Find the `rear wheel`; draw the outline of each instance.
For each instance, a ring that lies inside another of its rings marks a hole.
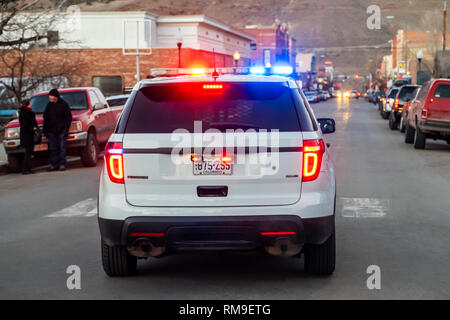
[[[108,276],[114,277],[123,276],[130,276],[134,274],[136,270],[137,258],[130,255],[127,250],[124,246],[110,247],[102,240],[101,246],[102,256],[102,260],[103,268],[105,272]]]
[[[407,120],[405,127],[405,142],[406,144],[410,144],[414,143],[414,140],[415,132],[414,128],[409,125],[408,121]]]
[[[385,120],[389,118],[389,112],[383,112],[382,117],[384,118],[382,119],[386,119]]]
[[[415,138],[414,145],[415,149],[424,149],[426,144],[426,136],[418,126],[416,126],[415,134]]]
[[[392,130],[397,130],[398,126],[398,124],[395,118],[395,116],[392,112],[389,118],[389,128]]]
[[[98,151],[99,147],[94,134],[89,132],[87,140],[87,145],[81,149],[81,160],[83,165],[87,167],[91,167],[96,166],[98,158]]]
[[[8,154],[8,170],[11,172],[16,173],[21,171],[23,159],[23,154]]]
[[[335,253],[336,249],[335,238],[335,233],[333,228],[333,232],[327,241],[322,244],[318,245],[309,244],[305,246],[305,250],[304,254],[305,260],[305,270],[307,273],[319,275],[330,275],[334,272],[335,268]]]

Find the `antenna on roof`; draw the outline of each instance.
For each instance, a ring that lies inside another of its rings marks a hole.
[[[215,82],[219,76],[219,75],[216,69],[215,56],[215,50],[213,47],[213,64],[214,70],[212,74],[212,76],[214,79]]]

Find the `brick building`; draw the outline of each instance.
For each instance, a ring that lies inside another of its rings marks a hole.
[[[255,38],[253,45],[255,49],[251,51],[251,57],[252,65],[266,66],[270,65],[271,66],[278,64],[288,64],[295,68],[297,50],[296,45],[296,39],[289,35],[289,31],[287,25],[277,22],[272,26],[248,26],[242,31],[252,34]]]
[[[81,70],[77,74],[69,77],[69,86],[96,86],[103,90],[106,95],[117,94],[134,85],[136,81],[136,72],[137,68],[136,55],[125,55],[124,52],[130,53],[140,47],[139,64],[139,78],[146,78],[150,73],[150,69],[163,67],[174,68],[178,67],[178,50],[177,43],[181,41],[181,67],[185,68],[194,67],[213,67],[213,48],[215,52],[215,60],[218,67],[234,66],[233,53],[238,50],[241,57],[239,66],[249,66],[251,57],[250,43],[256,38],[250,34],[203,15],[175,16],[157,16],[147,12],[80,12],[76,22],[72,20],[68,29],[68,19],[62,19],[50,30],[57,34],[58,41],[47,48],[46,53],[56,61],[60,60],[69,55],[77,56]]]
[[[381,76],[385,78],[400,78],[411,75],[413,84],[417,82],[418,61],[417,56],[418,51],[422,51],[423,56],[420,70],[432,72],[434,65],[434,56],[437,51],[442,49],[442,34],[427,32],[420,32],[408,30],[399,30],[391,42],[391,55],[384,57],[381,66]],[[450,35],[446,37],[449,39]]]

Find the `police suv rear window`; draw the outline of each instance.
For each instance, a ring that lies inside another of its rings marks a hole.
[[[170,133],[178,129],[184,129],[194,133],[194,121],[202,121],[202,128],[203,132],[212,127],[226,133],[226,129],[241,129],[270,130],[277,129],[282,132],[299,131],[304,126],[304,131],[312,131],[312,125],[302,102],[297,95],[292,94],[294,89],[289,88],[283,83],[264,83],[260,82],[240,83],[209,83],[198,82],[194,83],[156,84],[141,88],[136,94],[134,101],[129,112],[125,133]],[[302,120],[301,124],[299,120],[299,112]]]

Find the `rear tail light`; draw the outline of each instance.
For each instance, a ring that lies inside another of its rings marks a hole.
[[[307,181],[311,181],[316,180],[320,172],[322,160],[322,157],[325,151],[325,146],[324,142],[321,138],[320,140],[305,140],[303,146],[303,162],[302,177],[302,181],[306,182]]]
[[[404,110],[408,110],[411,104],[410,103],[406,103],[403,108]]]
[[[123,155],[123,144],[115,142],[110,142],[106,145],[105,152],[105,156],[107,169],[109,177],[112,182],[117,183],[124,184],[124,178]]]
[[[394,107],[397,111],[399,107],[399,98],[396,98],[394,103]]]
[[[423,109],[421,114],[421,118],[424,120],[426,120],[428,116],[428,111],[427,109]]]

